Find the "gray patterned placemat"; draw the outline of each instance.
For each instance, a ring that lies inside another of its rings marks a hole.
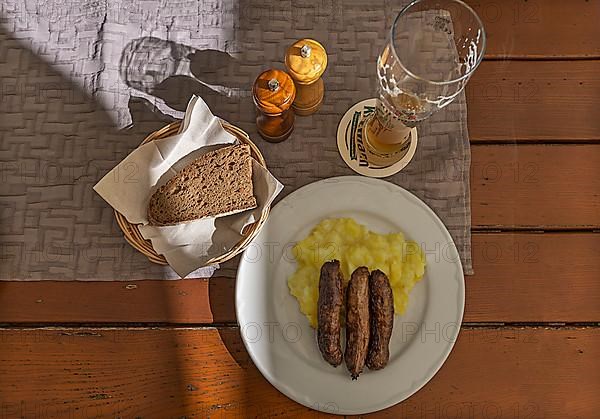
[[[216,114],[246,130],[261,148],[273,173],[286,185],[282,197],[303,185],[327,177],[352,174],[338,155],[335,139],[336,127],[343,113],[355,102],[375,95],[375,63],[393,18],[405,2],[375,1],[216,1],[36,0],[2,0],[0,8],[0,279],[123,280],[175,277],[171,269],[153,265],[126,243],[108,206],[91,187],[150,132],[181,116],[192,93],[202,96]],[[471,272],[469,172],[470,153],[466,122],[466,100],[463,96],[420,126],[418,152],[408,168],[388,179],[415,193],[434,209],[448,227],[458,247],[466,272]],[[287,45],[300,38],[312,37],[323,43],[329,54],[329,66],[325,74],[326,97],[319,114],[298,119],[290,140],[276,145],[265,143],[256,133],[250,88],[255,76],[268,67],[281,68]],[[238,260],[232,260],[217,273],[232,275]],[[444,258],[444,243],[425,252]]]

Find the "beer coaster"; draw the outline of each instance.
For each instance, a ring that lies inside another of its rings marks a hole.
[[[364,100],[355,104],[344,114],[338,126],[337,135],[337,143],[338,149],[344,161],[351,169],[360,174],[365,176],[379,178],[387,177],[399,172],[410,162],[415,153],[417,145],[417,129],[412,127],[410,140],[408,142],[408,150],[404,153],[399,153],[396,160],[392,159],[391,163],[384,165],[378,164],[377,157],[368,152],[364,143],[363,127],[366,120],[375,110],[376,102],[376,98]]]

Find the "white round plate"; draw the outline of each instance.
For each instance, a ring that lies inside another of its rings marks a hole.
[[[400,187],[385,181],[357,176],[346,176],[314,182],[292,193],[275,206],[262,230],[245,252],[238,271],[236,286],[236,311],[243,341],[254,363],[271,384],[290,398],[313,409],[336,414],[363,414],[386,408],[406,399],[427,383],[444,363],[456,340],[462,320],[465,293],[462,267],[457,250],[445,226],[429,207],[416,197]],[[378,371],[365,370],[355,382],[351,380],[344,363],[335,369],[323,360],[317,346],[316,333],[300,310],[296,299],[288,292],[287,279],[294,272],[296,265],[291,250],[294,244],[306,237],[314,226],[324,218],[351,217],[377,233],[404,232],[406,237],[419,243],[426,254],[427,264],[424,278],[412,289],[406,314],[396,316],[390,346],[390,360],[385,369]]]

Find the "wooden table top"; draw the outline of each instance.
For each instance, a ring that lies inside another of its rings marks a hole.
[[[559,0],[469,0],[485,21],[489,42],[486,57],[467,87],[469,128],[472,144],[472,215],[474,276],[466,277],[466,302],[464,322],[457,344],[441,370],[424,388],[403,403],[369,416],[397,418],[535,418],[598,417],[600,410],[600,62],[600,1],[592,0],[563,1]],[[284,397],[260,375],[244,348],[234,314],[234,279],[215,278],[175,281],[101,282],[0,282],[0,418],[92,417],[149,418],[191,417],[325,417]]]

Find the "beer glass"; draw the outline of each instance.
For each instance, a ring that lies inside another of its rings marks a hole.
[[[386,43],[377,60],[378,95],[374,111],[365,116],[363,123],[363,142],[371,164],[379,166],[388,166],[403,158],[408,151],[416,131],[412,129],[419,123],[450,103],[458,96],[483,58],[486,40],[483,24],[471,7],[459,0],[416,0],[404,7],[394,20]]]

